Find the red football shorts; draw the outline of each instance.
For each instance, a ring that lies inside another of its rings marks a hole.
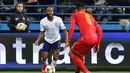
[[[76,42],[74,44],[71,48],[71,51],[80,56],[84,56],[88,54],[91,49],[95,46],[96,42],[97,41],[90,41],[86,40],[88,41],[83,40],[83,38],[80,39]]]

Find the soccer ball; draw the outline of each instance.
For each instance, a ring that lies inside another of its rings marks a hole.
[[[124,28],[128,27],[130,23],[129,24],[129,20],[125,19],[121,19],[120,21],[120,25],[123,29]]]
[[[47,65],[45,69],[45,73],[55,73],[55,67],[51,65]]]
[[[19,30],[23,30],[23,29],[25,25],[24,23],[18,23],[17,26]]]

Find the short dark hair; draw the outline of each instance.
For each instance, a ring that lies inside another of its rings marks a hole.
[[[20,4],[24,4],[22,2],[18,2],[16,5],[16,7]]]
[[[78,11],[84,9],[85,7],[83,3],[77,2],[76,4],[76,8]]]
[[[47,7],[46,8],[46,9],[50,8],[54,9],[54,7],[53,6],[49,6]]]

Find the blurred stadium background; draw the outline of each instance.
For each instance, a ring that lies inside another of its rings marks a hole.
[[[0,73],[40,73],[40,69],[42,65],[42,64],[39,58],[40,58],[41,53],[40,49],[42,48],[43,43],[41,42],[39,46],[37,46],[33,45],[33,43],[36,39],[38,35],[40,27],[39,26],[39,22],[44,16],[45,18],[45,8],[48,6],[54,6],[55,11],[54,14],[61,17],[63,20],[68,30],[69,28],[69,22],[71,13],[74,12],[74,4],[78,1],[85,3],[86,7],[86,11],[92,14],[98,22],[103,30],[104,31],[102,40],[100,50],[98,54],[94,54],[91,50],[91,52],[88,57],[85,58],[85,64],[89,69],[90,71],[94,71],[91,73],[130,73],[130,60],[129,56],[130,46],[130,36],[129,29],[130,31],[130,26],[124,29],[119,25],[121,19],[125,19],[130,20],[130,0],[45,0],[30,0],[33,2],[28,4],[28,0],[1,0],[0,3],[0,55]],[[24,3],[25,13],[28,17],[30,23],[29,30],[28,32],[10,32],[9,27],[8,29],[7,23],[10,17],[10,15],[15,9],[14,7],[17,2],[21,2],[21,1]],[[69,46],[65,51],[61,51],[60,56],[57,67],[57,72],[55,73],[71,73],[75,70],[75,65],[71,62],[69,56],[68,57]],[[75,31],[72,41],[71,45],[72,44],[78,39],[80,35],[77,27],[75,27]],[[64,37],[63,37],[61,43],[62,41],[61,47],[65,46],[64,45]],[[63,36],[63,34],[61,30],[61,35]],[[28,72],[30,71],[35,71],[33,72]],[[21,71],[23,72],[18,72]]]

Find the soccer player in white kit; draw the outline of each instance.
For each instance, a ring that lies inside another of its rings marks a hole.
[[[45,73],[45,68],[47,65],[46,59],[48,58],[48,51],[49,53],[51,49],[53,54],[53,59],[51,63],[51,64],[55,66],[56,64],[56,62],[58,59],[60,51],[60,43],[61,37],[59,31],[61,30],[59,29],[60,27],[63,31],[65,35],[65,43],[67,43],[68,33],[64,24],[61,18],[57,16],[54,16],[53,13],[53,7],[47,7],[46,10],[46,14],[47,16],[45,18],[41,19],[40,24],[40,32],[38,37],[36,41],[35,40],[35,44],[38,44],[41,39],[44,38],[44,43],[43,41],[44,45],[42,51],[42,58],[41,58],[44,64],[42,68],[42,73]]]

